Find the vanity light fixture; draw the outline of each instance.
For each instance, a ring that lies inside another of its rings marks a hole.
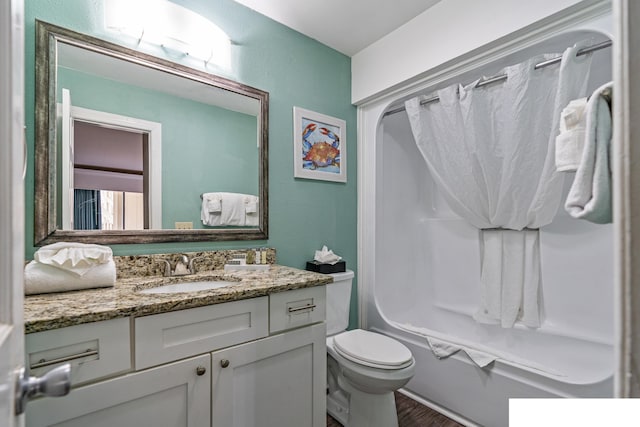
[[[225,32],[206,18],[184,7],[165,0],[106,0],[105,5],[105,29],[118,32],[137,39],[138,43],[146,43],[159,46],[166,50],[180,53],[187,56],[203,60],[205,65],[214,64],[227,70],[230,66],[230,51],[231,41]]]

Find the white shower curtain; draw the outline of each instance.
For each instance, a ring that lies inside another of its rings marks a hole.
[[[477,81],[465,86],[456,85],[437,91],[439,101],[420,106],[421,97],[412,98],[405,104],[416,143],[426,162],[433,178],[455,212],[481,230],[480,245],[482,263],[481,280],[481,300],[474,318],[481,323],[499,323],[504,327],[512,327],[517,319],[529,327],[540,327],[539,302],[540,272],[538,228],[551,222],[559,206],[562,189],[562,176],[554,170],[555,141],[561,109],[571,100],[585,95],[591,59],[589,55],[575,56],[581,45],[565,50],[560,66],[554,65],[534,70],[536,64],[557,55],[543,55],[504,69],[498,73],[508,75],[505,81],[476,88]]]

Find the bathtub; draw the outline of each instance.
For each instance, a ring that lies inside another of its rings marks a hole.
[[[614,360],[613,269],[613,227],[571,219],[561,206],[552,223],[540,229],[543,326],[534,330],[518,324],[512,329],[476,323],[472,317],[480,299],[479,276],[480,268],[479,231],[451,211],[434,183],[414,142],[405,111],[387,114],[401,106],[401,101],[419,93],[425,94],[456,81],[464,83],[482,75],[490,75],[507,64],[521,61],[539,53],[560,51],[585,37],[601,42],[603,34],[581,30],[564,32],[474,69],[469,69],[413,92],[409,90],[360,110],[365,143],[359,152],[362,165],[360,191],[365,191],[360,200],[360,297],[361,322],[365,328],[396,338],[411,350],[416,360],[416,374],[402,392],[467,425],[508,426],[508,399],[543,397],[612,397]],[[427,341],[427,335],[496,355],[498,360],[481,369],[463,351],[439,360],[432,352]],[[611,50],[594,53],[589,91],[611,79]],[[566,175],[565,197],[573,176]]]

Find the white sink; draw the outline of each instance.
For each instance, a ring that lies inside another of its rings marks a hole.
[[[171,293],[190,292],[208,290],[224,287],[236,284],[239,282],[225,281],[213,281],[209,281],[187,282],[172,284],[151,288],[144,289],[139,291],[140,293],[149,294],[160,294]]]

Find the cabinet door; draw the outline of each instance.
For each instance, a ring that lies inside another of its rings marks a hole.
[[[27,408],[26,421],[27,427],[55,426],[60,427],[112,427],[117,426],[130,427],[210,427],[210,355],[204,355],[182,361],[73,389],[68,396],[56,399],[44,398],[31,402]]]
[[[224,350],[212,353],[212,427],[250,427],[255,426],[302,427],[318,427],[326,425],[326,328],[324,322],[308,327],[302,328]]]

